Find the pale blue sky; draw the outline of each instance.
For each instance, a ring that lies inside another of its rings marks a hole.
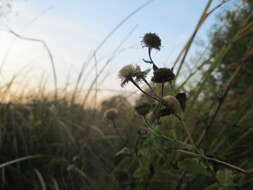
[[[59,82],[61,86],[66,83],[66,79],[70,72],[70,83],[73,84],[81,67],[82,64],[96,47],[115,26],[134,10],[142,4],[146,2],[146,0],[76,0],[19,0],[13,7],[19,16],[10,15],[7,21],[2,18],[0,27],[4,29],[6,24],[15,31],[25,36],[35,38],[43,39],[49,46],[55,58],[56,65]],[[147,32],[156,32],[161,38],[163,47],[160,52],[154,52],[154,58],[160,66],[170,66],[176,56],[194,29],[196,24],[207,1],[205,0],[155,0],[132,17],[120,28],[114,34],[99,51],[97,55],[99,61],[98,70],[111,55],[113,51],[122,40],[126,37],[133,27],[137,26],[123,47],[128,49],[120,54],[106,70],[103,75],[110,74],[110,77],[106,79],[104,83],[100,85],[100,88],[107,88],[120,89],[120,82],[117,77],[117,71],[123,66],[130,63],[139,64],[145,68],[148,66],[141,61],[146,55],[146,50],[142,48],[140,41],[142,36]],[[27,66],[29,74],[25,71],[27,76],[32,76],[36,82],[40,80],[43,72],[49,79],[49,85],[52,78],[49,62],[45,51],[40,45],[33,42],[23,42],[6,33],[0,31],[0,39],[3,42],[0,47],[0,59],[3,59],[8,51],[8,56],[3,70],[6,74],[5,78],[22,69]],[[215,20],[213,15],[199,33],[198,38],[204,39]],[[214,4],[220,2],[217,0]],[[130,86],[126,89],[132,89]]]

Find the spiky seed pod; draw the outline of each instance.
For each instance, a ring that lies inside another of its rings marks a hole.
[[[168,95],[169,96],[165,96],[163,99],[166,106],[172,113],[176,114],[180,112],[181,111],[181,107],[180,103],[176,97]]]
[[[172,71],[171,69],[165,68],[158,68],[160,69],[156,69],[154,72],[154,75],[151,80],[155,83],[163,83],[171,81],[175,79],[175,75]]]
[[[157,34],[153,33],[146,33],[143,38],[142,42],[145,48],[146,47],[147,47],[151,49],[153,48],[159,50],[160,50],[161,44],[161,40],[159,36]]]
[[[119,73],[118,75],[121,80],[122,80],[121,85],[122,87],[128,82],[134,78],[132,77],[136,77],[137,74],[141,72],[141,71],[140,67],[135,65],[130,64],[128,65],[127,65],[120,69]]]
[[[118,110],[115,108],[111,108],[107,110],[104,112],[104,118],[107,120],[113,120],[117,118],[118,116]]]

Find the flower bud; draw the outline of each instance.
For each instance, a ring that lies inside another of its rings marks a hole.
[[[159,50],[160,50],[161,44],[161,40],[157,34],[153,33],[146,33],[144,36],[142,41],[145,47],[147,47],[151,49],[153,48]]]
[[[163,99],[166,106],[171,112],[175,114],[180,112],[181,110],[181,106],[177,98],[173,96],[167,95],[169,96],[165,96]]]
[[[154,72],[154,75],[151,80],[155,83],[162,83],[169,82],[175,79],[175,75],[172,71],[171,69],[165,68],[158,68],[160,69],[156,69]]]

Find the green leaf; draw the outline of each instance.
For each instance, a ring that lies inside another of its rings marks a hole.
[[[2,164],[0,164],[0,168],[3,168],[10,165],[23,161],[31,159],[44,157],[46,156],[40,155],[31,155],[33,156],[28,156],[19,158],[11,161],[6,162]]]
[[[219,186],[216,182],[215,184],[210,185],[203,190],[217,190]]]
[[[227,186],[232,186],[234,185],[233,180],[233,176],[234,178],[232,171],[227,169],[223,169],[225,170],[218,170],[216,174],[216,176],[220,183],[221,184],[224,186],[229,187]]]
[[[210,176],[210,175],[206,168],[205,168],[196,160],[186,160],[179,162],[179,167],[187,171],[192,173],[197,174],[203,175]]]
[[[177,139],[177,135],[175,130],[172,130],[171,133],[171,135],[173,139]]]
[[[42,190],[47,190],[46,185],[46,183],[42,175],[39,171],[40,170],[34,169],[35,172],[38,178],[41,185]]]
[[[149,173],[149,169],[147,168],[139,168],[134,172],[133,176],[136,178],[142,178],[146,177]]]

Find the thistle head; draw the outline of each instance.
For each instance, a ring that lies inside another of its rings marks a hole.
[[[146,33],[143,38],[142,42],[144,47],[149,47],[147,48],[154,49],[152,48],[159,50],[160,50],[161,44],[161,40],[159,36],[157,34],[153,33]]]
[[[176,114],[180,112],[181,112],[181,107],[180,103],[176,97],[168,95],[169,96],[165,96],[164,99],[163,97],[164,103],[169,110],[173,113]]]
[[[111,108],[107,110],[104,112],[104,118],[107,120],[113,120],[117,118],[118,116],[118,110],[115,108]]]
[[[162,83],[169,82],[175,79],[175,75],[172,71],[171,69],[165,68],[159,68],[154,71],[154,75],[151,80],[155,83]]]

